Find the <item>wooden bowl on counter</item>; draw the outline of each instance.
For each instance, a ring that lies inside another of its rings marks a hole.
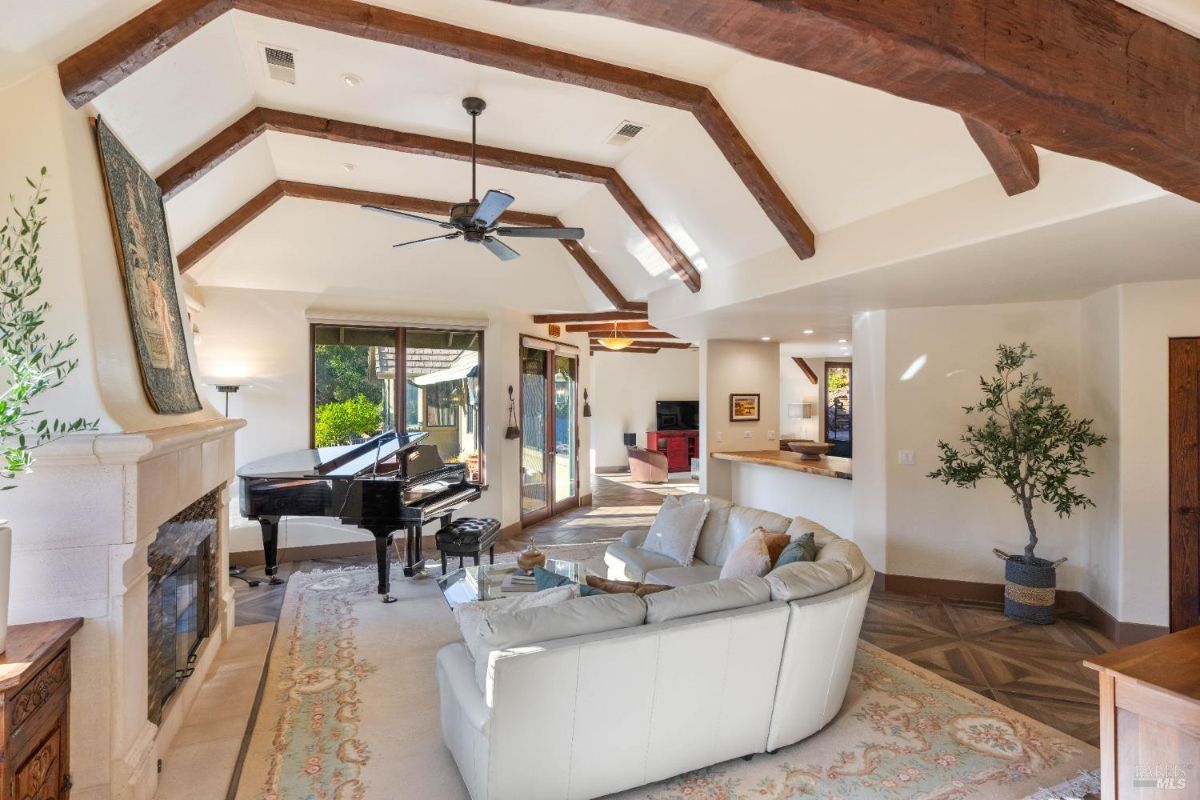
[[[790,441],[786,444],[790,451],[799,454],[802,459],[807,460],[818,460],[829,453],[832,449],[833,445],[829,443],[812,441]]]

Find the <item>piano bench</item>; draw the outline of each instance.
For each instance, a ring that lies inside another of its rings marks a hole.
[[[436,533],[436,545],[441,555],[443,574],[448,573],[447,556],[458,556],[460,569],[464,564],[464,557],[473,556],[475,565],[479,566],[482,550],[488,550],[491,563],[495,564],[494,547],[499,538],[501,527],[498,520],[490,518],[480,518],[464,517],[451,522]]]

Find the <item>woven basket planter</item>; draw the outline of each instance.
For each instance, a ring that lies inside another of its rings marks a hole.
[[[1053,562],[1036,557],[1030,562],[1026,562],[1024,556],[1006,554],[996,549],[994,553],[1005,561],[1005,592],[1004,611],[1007,616],[1016,620],[1038,624],[1052,624],[1056,621],[1055,607],[1056,569],[1066,558]]]

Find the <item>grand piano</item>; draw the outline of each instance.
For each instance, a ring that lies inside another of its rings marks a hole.
[[[343,524],[360,526],[374,535],[378,569],[378,591],[384,603],[395,601],[390,594],[390,546],[400,547],[393,534],[405,531],[404,574],[411,577],[425,569],[420,547],[423,527],[435,521],[445,526],[459,508],[481,496],[481,487],[468,479],[465,464],[445,464],[434,445],[420,444],[427,432],[383,432],[360,444],[297,451],[255,461],[238,469],[241,514],[261,524],[267,577],[272,584],[282,583],[277,576],[278,523],[283,516],[319,516],[339,518]]]

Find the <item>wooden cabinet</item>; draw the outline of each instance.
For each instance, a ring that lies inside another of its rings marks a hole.
[[[1197,797],[1200,788],[1200,626],[1100,655],[1084,662],[1099,672],[1101,770],[1102,799],[1161,797],[1174,798]]]
[[[660,451],[668,457],[668,472],[687,472],[691,470],[691,459],[698,457],[698,431],[693,430],[647,431],[647,449]]]
[[[6,651],[0,657],[0,693],[3,704],[0,725],[3,729],[3,753],[0,757],[0,800],[65,800],[69,795],[69,715],[71,678],[70,637],[83,623],[76,618],[16,626],[9,629]]]

